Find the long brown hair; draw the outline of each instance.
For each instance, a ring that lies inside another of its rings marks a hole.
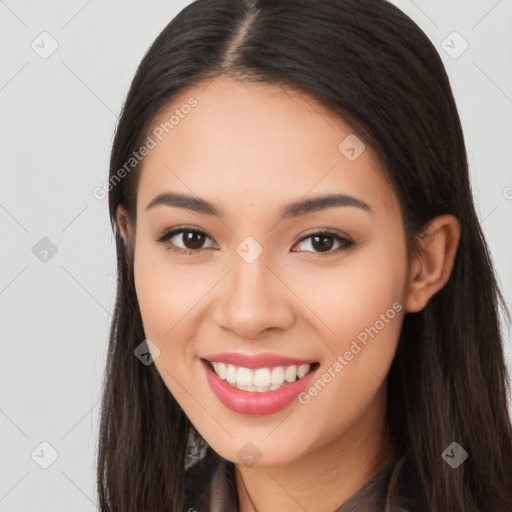
[[[447,74],[437,51],[419,27],[399,9],[383,0],[197,0],[181,11],[163,30],[142,60],[134,78],[119,120],[111,154],[109,188],[109,211],[116,242],[118,271],[117,294],[105,373],[98,451],[98,492],[102,512],[181,511],[183,506],[187,444],[197,433],[167,388],[153,365],[145,366],[134,356],[134,350],[145,338],[133,280],[133,267],[114,218],[119,205],[125,206],[134,221],[138,165],[126,171],[126,163],[144,142],[157,114],[185,87],[223,75],[288,86],[311,95],[350,124],[359,137],[375,150],[401,203],[409,249],[413,249],[419,233],[431,218],[447,212],[456,216],[461,223],[461,237],[452,276],[421,312],[406,314],[395,359],[389,372],[387,420],[397,453],[411,452],[430,510],[440,512],[512,512],[512,429],[507,403],[508,382],[500,330],[500,308],[505,309],[488,250],[475,210],[468,175],[467,155],[461,125]],[[440,455],[455,440],[470,456],[458,469],[452,469]]]

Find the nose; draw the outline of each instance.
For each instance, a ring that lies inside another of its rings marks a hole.
[[[233,260],[233,268],[225,278],[217,296],[215,315],[217,325],[225,331],[229,331],[238,337],[249,340],[255,340],[262,337],[266,331],[289,329],[293,325],[295,318],[293,299],[294,295],[286,285],[286,279],[279,275],[279,270],[271,267],[263,254],[250,264],[235,254]]]

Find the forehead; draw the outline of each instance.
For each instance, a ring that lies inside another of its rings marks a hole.
[[[215,80],[201,83],[181,91],[156,117],[149,134],[155,145],[144,158],[139,183],[138,197],[147,203],[155,195],[171,189],[204,196],[215,195],[217,201],[234,205],[238,201],[264,202],[275,201],[280,204],[302,197],[309,193],[321,194],[336,191],[366,197],[366,202],[377,203],[387,210],[396,208],[396,198],[380,169],[377,154],[357,137],[351,127],[308,95],[296,90],[285,90],[277,85],[259,82],[242,82],[226,77],[220,77]]]

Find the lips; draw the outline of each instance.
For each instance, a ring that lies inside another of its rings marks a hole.
[[[208,356],[201,360],[210,387],[220,401],[229,409],[240,414],[255,415],[264,415],[274,413],[289,405],[311,382],[319,366],[316,361],[286,357],[268,353],[251,356],[234,353],[222,353]],[[279,370],[285,367],[307,368],[307,374],[303,370],[296,375],[297,380],[290,379],[279,386],[272,386],[272,388],[248,386],[249,391],[241,388],[237,383],[233,384],[219,377],[215,370],[214,365],[235,366],[247,373],[252,373],[249,369],[266,372],[271,368]]]

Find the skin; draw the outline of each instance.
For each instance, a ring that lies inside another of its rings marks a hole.
[[[401,211],[394,191],[382,176],[377,156],[369,146],[354,162],[346,158],[337,147],[354,130],[307,95],[272,85],[243,83],[224,77],[182,91],[156,120],[156,127],[192,96],[199,104],[145,157],[137,190],[137,219],[134,225],[121,206],[116,219],[128,249],[133,251],[135,284],[146,336],[161,350],[155,364],[166,385],[202,436],[220,455],[236,464],[240,511],[304,511],[332,512],[395,458],[385,425],[387,378],[405,313],[419,311],[449,279],[460,235],[458,219],[448,214],[436,218],[428,225],[418,255],[408,255]],[[319,361],[318,376],[326,371],[366,327],[372,326],[395,302],[402,308],[307,405],[296,401],[277,413],[253,417],[226,409],[210,388],[199,360],[207,354],[229,351],[251,354],[266,352]],[[350,206],[331,208],[279,221],[279,209],[293,200],[333,193],[348,194],[369,203],[372,213]],[[145,209],[154,197],[170,191],[198,196],[216,204],[226,214],[223,219],[164,204]],[[208,235],[202,246],[188,244],[182,232],[163,244],[154,240],[166,230],[179,226],[204,230]],[[341,244],[332,237],[326,253],[307,236],[327,229],[352,240],[355,246],[337,252]],[[249,235],[264,249],[260,256],[249,265],[235,249]],[[261,457],[253,467],[244,466],[237,453],[249,442],[256,446]],[[205,247],[190,257],[165,248],[173,245],[179,248]]]

